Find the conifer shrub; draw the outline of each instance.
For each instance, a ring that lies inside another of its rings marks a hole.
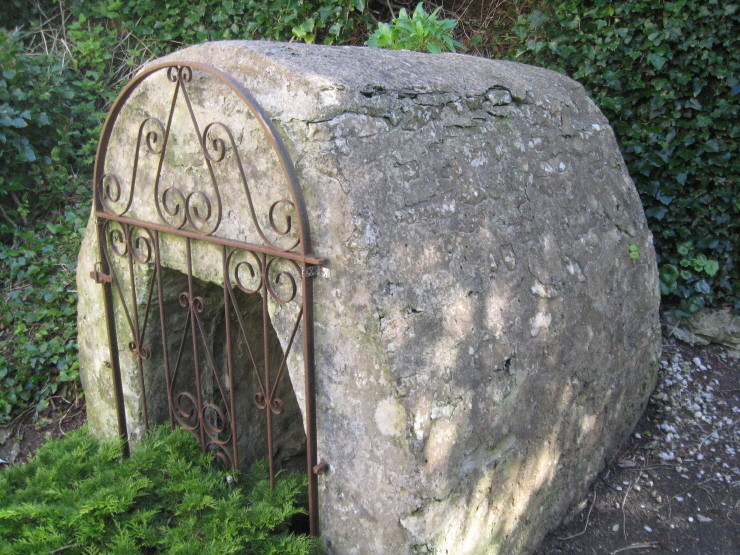
[[[678,315],[686,315],[706,305],[728,303],[740,309],[740,117],[740,4],[715,0],[677,0],[666,2],[639,0],[616,2],[604,0],[541,0],[539,8],[520,20],[514,31],[521,42],[515,59],[562,71],[582,83],[611,122],[630,173],[640,193],[658,253],[662,294],[678,303]]]
[[[118,442],[96,440],[84,429],[71,433],[64,439],[50,441],[39,450],[34,460],[25,465],[15,465],[0,473],[0,555],[36,555],[44,553],[127,555],[155,554],[202,555],[254,554],[265,555],[306,555],[317,552],[318,541],[288,532],[286,524],[293,515],[302,511],[296,502],[305,488],[305,475],[279,475],[274,490],[270,490],[266,464],[255,464],[247,476],[237,481],[229,479],[229,472],[213,468],[210,454],[201,452],[193,436],[182,428],[172,431],[160,428],[149,435],[133,452],[130,458],[122,458]]]

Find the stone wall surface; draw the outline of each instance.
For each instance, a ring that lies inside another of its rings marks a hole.
[[[315,279],[316,396],[319,458],[330,465],[319,481],[322,535],[330,555],[435,553],[453,555],[530,553],[585,490],[637,421],[655,384],[660,345],[658,318],[659,297],[655,255],[638,196],[607,121],[579,84],[553,71],[455,54],[430,54],[362,48],[232,41],[190,47],[164,59],[208,63],[232,76],[250,90],[275,123],[293,158],[305,194],[315,254],[327,258],[332,277]],[[97,287],[87,276],[96,257],[94,233],[87,233],[80,260],[80,359],[92,425],[102,433],[114,426]],[[198,98],[208,110],[236,122],[245,112],[223,92]],[[280,185],[267,154],[257,146],[250,151],[261,183]],[[298,400],[302,397],[300,352],[289,361]],[[136,106],[142,113],[157,100],[156,84]],[[127,403],[136,404],[136,383],[127,377]],[[209,280],[208,256],[203,254],[199,278]],[[239,235],[239,215],[231,212],[226,222]],[[278,336],[287,324],[271,310]],[[629,259],[631,242],[639,247],[639,259]],[[265,207],[269,196],[256,195],[255,204]],[[179,268],[174,254],[166,264]]]

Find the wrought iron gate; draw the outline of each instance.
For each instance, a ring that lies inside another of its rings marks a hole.
[[[278,393],[286,374],[289,356],[302,344],[304,388],[302,412],[305,429],[311,535],[318,535],[316,436],[314,405],[313,321],[312,277],[326,260],[311,254],[310,232],[302,192],[289,155],[272,122],[246,89],[231,77],[207,64],[171,61],[144,69],[120,93],[105,122],[95,163],[94,203],[100,259],[91,275],[103,287],[119,432],[125,442],[129,434],[120,355],[135,361],[144,430],[153,424],[146,375],[159,370],[147,367],[155,349],[161,357],[169,423],[191,430],[204,450],[210,450],[229,467],[239,469],[238,427],[235,349],[239,346],[257,385],[252,402],[264,415],[270,478],[273,485],[276,471],[274,418],[285,410],[285,403]],[[254,161],[244,155],[244,137],[198,106],[222,102],[227,93],[247,108],[244,112],[272,150],[289,194],[263,205],[264,214],[254,196],[273,184],[252,182]],[[149,81],[150,93],[161,96],[163,86],[169,87],[169,107],[157,114],[131,100],[143,94],[145,82],[158,75],[159,90]],[[279,338],[282,355],[277,357],[270,319],[271,310],[293,320],[288,337]],[[223,293],[206,295],[196,267],[204,257],[219,261],[208,277]],[[176,304],[167,299],[166,272],[176,258],[182,275]],[[223,176],[229,176],[232,193],[237,180],[242,203],[227,204]],[[243,299],[252,299],[252,319],[261,317],[261,334],[246,322]],[[220,315],[222,327],[209,331],[203,314],[209,311]],[[168,325],[170,305],[181,311],[178,330]],[[128,147],[121,131],[132,118],[137,118]],[[223,364],[216,360],[214,337],[222,354]],[[191,139],[186,155],[176,154]],[[241,229],[238,238],[228,230]]]

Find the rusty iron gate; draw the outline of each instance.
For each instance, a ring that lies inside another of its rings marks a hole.
[[[285,408],[277,388],[286,375],[289,355],[302,343],[304,390],[302,411],[306,442],[310,533],[318,536],[317,475],[323,468],[316,461],[316,431],[314,401],[313,318],[312,280],[325,260],[312,254],[309,227],[302,192],[290,157],[273,123],[248,91],[230,76],[203,63],[169,62],[150,66],[139,73],[119,94],[105,122],[97,154],[94,177],[94,209],[100,258],[90,276],[102,285],[119,431],[127,453],[130,418],[124,404],[124,379],[120,356],[135,360],[144,432],[152,425],[144,373],[160,371],[164,376],[169,424],[191,430],[203,449],[211,451],[229,467],[239,470],[238,428],[239,416],[234,395],[235,363],[233,353],[237,343],[248,352],[249,372],[258,385],[253,393],[253,404],[264,414],[270,482],[274,485],[276,469],[274,450],[274,420]],[[272,184],[250,182],[249,165],[238,136],[227,124],[199,112],[198,102],[209,102],[209,84],[220,87],[215,99],[220,103],[225,95],[233,95],[275,156],[289,194],[263,206],[263,215],[254,199],[257,190]],[[218,250],[217,282],[222,292],[223,335],[218,337],[227,368],[219,371],[202,317],[209,301],[197,291],[201,283],[194,269],[205,248]],[[182,271],[186,276],[177,304],[184,324],[177,334],[166,325],[169,307],[163,291],[164,258],[171,255],[173,242],[185,253]],[[293,307],[290,337],[279,338],[283,353],[277,360],[270,348],[270,309],[279,305]],[[152,94],[162,97],[162,86],[168,87],[164,111],[153,115],[143,106],[126,107],[155,75],[163,85]],[[254,312],[262,314],[261,345],[254,345],[254,332],[248,332],[237,291],[258,299]],[[188,169],[197,166],[204,178],[171,175],[178,168],[166,166],[190,136]],[[229,164],[242,201],[226,206],[220,165]],[[135,118],[131,150],[127,150],[116,123]],[[224,232],[226,219],[233,229],[233,218],[241,219],[242,238]],[[162,369],[147,368],[153,349],[158,349],[163,358]],[[190,126],[186,133],[177,130],[176,121]],[[151,344],[156,333],[161,340],[161,346]],[[112,163],[125,158],[127,164]],[[243,239],[251,234],[256,240]]]

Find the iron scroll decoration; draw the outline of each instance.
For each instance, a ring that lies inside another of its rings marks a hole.
[[[128,426],[124,401],[115,312],[116,300],[129,334],[127,345],[138,364],[144,428],[149,427],[143,366],[151,353],[143,338],[148,328],[155,325],[149,311],[154,299],[158,299],[170,424],[190,429],[203,448],[214,452],[227,466],[238,469],[239,460],[233,387],[226,387],[215,370],[208,375],[223,403],[209,402],[201,393],[201,376],[215,366],[208,348],[199,347],[197,336],[204,329],[201,319],[205,301],[194,289],[192,245],[199,242],[209,243],[221,249],[228,380],[232,378],[231,344],[233,336],[241,336],[255,361],[234,296],[235,290],[262,296],[264,367],[253,366],[259,386],[253,402],[266,414],[270,482],[274,486],[272,415],[282,413],[283,403],[276,393],[300,327],[302,333],[304,373],[304,418],[306,437],[310,534],[318,536],[317,476],[326,465],[317,465],[314,383],[313,314],[312,269],[325,263],[325,259],[312,255],[307,213],[300,184],[287,149],[264,110],[244,87],[226,73],[202,63],[173,61],[152,65],[142,70],[120,93],[106,118],[98,147],[93,180],[94,214],[96,218],[100,259],[90,276],[103,286],[106,319],[119,432],[128,453]],[[291,195],[273,202],[266,216],[272,241],[259,221],[232,129],[220,121],[211,121],[201,129],[188,90],[196,71],[211,77],[234,93],[259,124],[275,154]],[[115,124],[128,100],[147,79],[162,71],[174,90],[167,119],[145,116],[139,124],[129,186],[122,176],[106,172],[106,162]],[[171,138],[173,115],[178,101],[185,103],[210,180],[210,189],[187,192],[161,182],[163,164]],[[188,288],[179,295],[179,304],[188,315],[176,359],[169,360],[162,297],[161,240],[168,234],[182,238],[186,244]],[[225,209],[215,169],[230,148],[242,184],[247,216],[261,242],[246,242],[219,234]],[[285,305],[300,299],[300,307],[281,361],[270,361],[267,343],[268,301]],[[141,151],[159,158],[152,188],[158,221],[136,219],[129,211],[141,187],[137,187]],[[184,348],[192,348],[196,391],[174,391],[177,375],[184,371],[181,358]],[[147,265],[153,268],[153,277],[144,288],[145,309],[140,315],[135,268]],[[119,263],[128,268],[128,280],[115,267]]]

